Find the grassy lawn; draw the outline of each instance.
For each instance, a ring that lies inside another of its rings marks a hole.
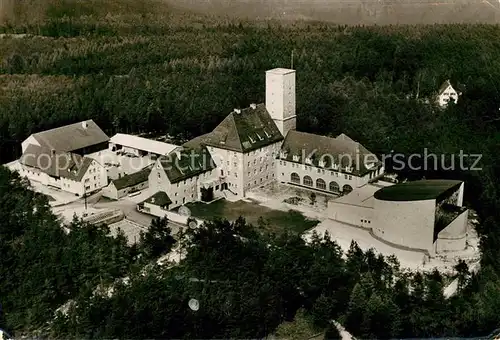
[[[307,219],[299,211],[289,210],[288,212],[270,209],[262,206],[255,202],[244,202],[246,201],[230,202],[222,199],[210,204],[206,204],[198,202],[185,205],[190,209],[193,216],[203,219],[225,218],[231,221],[235,220],[240,216],[244,217],[247,221],[256,227],[265,231],[280,233],[286,230],[298,233],[302,233],[307,230],[317,225],[320,221]]]

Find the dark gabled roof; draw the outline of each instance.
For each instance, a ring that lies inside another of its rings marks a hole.
[[[207,144],[207,142],[209,142],[211,138],[211,133],[206,133],[208,134],[201,135],[194,138],[183,144],[182,146],[190,148],[200,148]]]
[[[332,162],[340,167],[337,171],[344,171],[347,166],[352,167],[351,175],[362,176],[371,170],[366,167],[370,163],[374,163],[375,168],[381,164],[376,156],[359,143],[353,140],[344,134],[342,134],[335,138],[291,130],[290,130],[287,135],[281,149],[288,161],[305,164],[305,158],[311,156],[312,165],[318,166],[321,159],[325,162],[322,167],[326,169],[332,169]],[[299,160],[294,160],[294,156],[299,156]]]
[[[246,153],[283,140],[283,137],[268,112],[264,104],[258,104],[255,108],[251,107],[240,110],[240,113],[234,112],[230,113],[211,133],[203,136],[203,143],[207,145],[238,152]]]
[[[213,170],[216,166],[210,154],[204,145],[196,145],[191,141],[184,145],[175,149],[174,151],[165,156],[160,157],[158,161],[162,164],[164,170],[171,183],[176,183],[181,181],[198,175],[205,172]]]
[[[84,121],[64,126],[32,134],[41,146],[61,152],[69,152],[109,141],[109,137],[105,134],[93,120]]]
[[[151,171],[152,166],[148,166],[138,172],[127,175],[112,181],[112,182],[117,190],[121,190],[121,189],[139,184],[148,181],[148,178]]]
[[[438,91],[437,95],[441,95],[449,86],[452,86],[453,87],[450,82],[449,80],[446,80],[441,86]]]
[[[59,178],[60,177],[76,181],[80,181],[83,177],[90,165],[94,160],[90,158],[81,156],[76,154],[53,151],[48,148],[30,144],[21,157],[19,161],[25,166],[38,169],[43,172],[53,177]]]
[[[437,199],[444,196],[457,189],[462,183],[462,181],[456,180],[420,180],[418,181],[413,181],[394,185],[383,188],[374,193],[374,197],[379,200],[392,201],[413,201]]]
[[[155,193],[155,194],[143,201],[143,203],[148,203],[163,207],[168,205],[172,203],[171,199],[168,196],[165,192],[161,191]]]

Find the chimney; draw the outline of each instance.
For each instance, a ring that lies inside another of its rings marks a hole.
[[[87,129],[88,125],[87,121],[83,121],[81,124],[83,129]]]
[[[253,104],[250,104],[250,107],[255,110],[257,106],[255,103],[251,103]]]
[[[154,205],[155,201],[155,198],[153,198],[155,197],[151,198],[151,203],[153,203]]]
[[[240,114],[241,113],[241,109],[236,109],[235,107],[234,111],[235,113]]]

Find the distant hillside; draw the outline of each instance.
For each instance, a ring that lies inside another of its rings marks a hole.
[[[500,23],[500,4],[492,0],[387,0],[164,0],[172,6],[199,11],[205,14],[220,15],[249,18],[270,19],[327,21],[342,24],[356,25],[361,24],[366,25],[377,24],[381,25],[394,24],[422,24],[445,23]]]
[[[0,24],[8,22],[15,24],[22,24],[38,22],[50,18],[75,17],[90,16],[95,17],[116,16],[131,16],[152,14],[159,16],[171,12],[170,6],[162,0],[0,0]]]
[[[325,21],[340,24],[356,25],[421,24],[448,23],[500,23],[500,2],[493,0],[331,0],[0,0],[0,23],[24,24],[42,21],[49,18],[92,16],[92,17],[119,16],[124,17],[149,15],[157,18],[165,14],[180,14],[176,19],[185,20],[186,12],[202,16],[222,16],[228,18],[242,18],[246,19],[292,21],[300,20]]]

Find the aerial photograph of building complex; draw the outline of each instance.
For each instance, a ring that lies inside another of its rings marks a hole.
[[[352,1],[270,1],[74,0],[0,1],[0,246],[0,339],[326,339],[500,339],[500,157],[498,151],[500,131],[500,5],[492,2]]]

